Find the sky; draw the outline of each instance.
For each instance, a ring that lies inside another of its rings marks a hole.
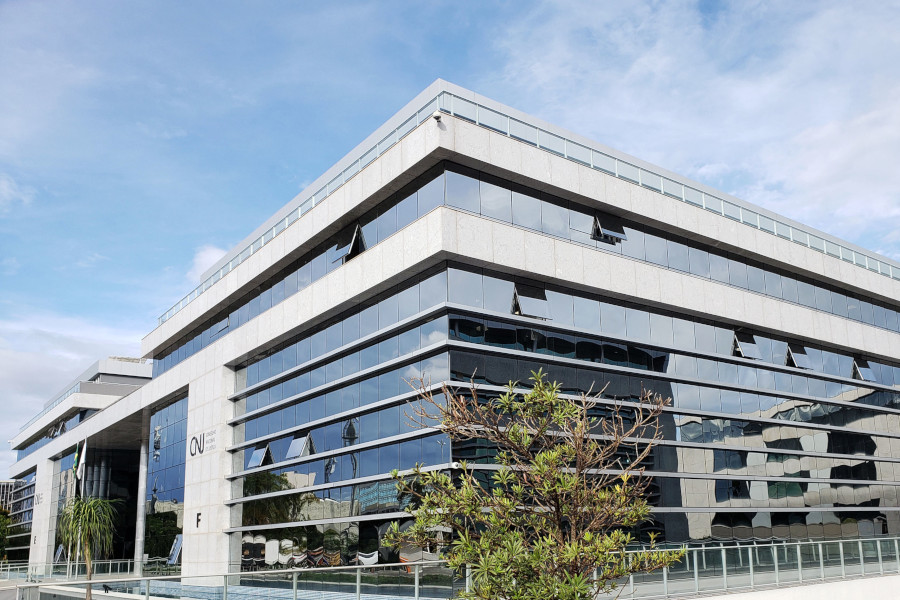
[[[0,440],[11,439],[25,422],[96,359],[111,355],[138,356],[141,338],[155,327],[156,318],[195,286],[207,268],[438,77],[606,144],[895,259],[900,259],[900,9],[897,1],[852,2],[589,1],[249,2],[135,2],[0,0]],[[15,457],[0,444],[0,478]]]

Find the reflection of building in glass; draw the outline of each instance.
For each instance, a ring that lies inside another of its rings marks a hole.
[[[461,389],[474,382],[483,396],[500,393],[509,380],[526,382],[533,370],[543,369],[570,394],[603,390],[595,409],[598,416],[650,389],[674,400],[661,421],[664,438],[646,464],[654,519],[638,530],[674,543],[768,539],[845,538],[900,533],[897,491],[900,459],[900,264],[881,257],[443,82],[436,82],[301,195],[287,204],[211,269],[203,283],[171,308],[143,341],[143,354],[153,360],[153,380],[101,410],[82,401],[13,440],[21,458],[13,474],[27,481],[39,469],[28,498],[51,497],[52,477],[42,484],[40,460],[62,460],[84,436],[99,450],[128,449],[142,475],[136,478],[135,555],[167,556],[177,535],[183,535],[182,569],[191,574],[288,564],[371,564],[399,558],[380,543],[388,524],[408,519],[409,498],[399,497],[389,472],[414,468],[452,469],[464,459],[486,474],[495,449],[478,440],[450,441],[435,428],[410,427],[407,403],[417,396],[404,380],[422,377],[436,390],[444,380]],[[20,509],[20,531],[40,522],[37,505]]]
[[[0,480],[0,509],[11,510],[13,501],[13,496],[17,486],[17,480]]]
[[[150,457],[146,478],[147,484],[144,553],[149,559],[168,557],[178,535],[182,534],[184,526],[184,497],[187,417],[188,398],[184,397],[153,412],[150,418]]]

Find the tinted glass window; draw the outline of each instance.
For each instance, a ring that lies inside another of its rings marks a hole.
[[[398,356],[399,352],[398,337],[390,337],[378,343],[378,362],[386,362]]]
[[[364,337],[378,330],[379,329],[378,320],[378,305],[374,305],[368,307],[359,313],[360,318],[359,327],[360,337]]]
[[[846,318],[848,315],[847,298],[845,295],[835,292],[831,292],[832,300],[832,312],[837,315]]]
[[[782,294],[781,281],[781,275],[767,271],[765,273],[765,293],[773,297],[781,298]]]
[[[481,209],[481,213],[486,216],[509,222],[511,222],[512,218],[511,191],[505,188],[482,181],[480,183]]]
[[[731,353],[734,339],[734,332],[732,329],[715,326],[716,346],[716,352],[720,354],[730,355]]]
[[[309,337],[310,343],[311,356],[316,357],[320,356],[326,352],[325,331],[319,331]]]
[[[446,178],[446,203],[451,206],[477,213],[480,211],[479,187],[479,180],[463,175],[449,171],[445,174]]]
[[[359,338],[359,313],[350,315],[343,320],[343,329],[342,327],[343,336],[342,343],[345,344],[352,342]]]
[[[851,295],[847,295],[848,315],[849,318],[857,321],[861,319],[860,305],[860,301],[856,298]]]
[[[747,276],[747,266],[743,263],[729,258],[729,284],[746,289],[748,287]]]
[[[381,438],[399,434],[400,432],[400,408],[396,406],[390,408],[381,410],[379,416],[379,434]]]
[[[665,239],[652,235],[647,234],[645,241],[646,260],[659,265],[666,266],[667,264],[667,245]]]
[[[374,210],[369,215],[365,216],[361,222],[361,226],[362,244],[366,247],[370,247],[378,242],[378,220]]]
[[[600,304],[601,324],[602,331],[610,335],[619,336],[626,336],[625,311],[624,307],[601,302]]]
[[[815,287],[816,309],[827,312],[831,312],[832,308],[832,302],[831,293],[829,290],[819,287]]]
[[[419,311],[419,290],[418,286],[412,286],[397,293],[398,305],[398,316],[399,320],[405,319],[415,314]]]
[[[399,445],[390,445],[379,448],[379,469],[381,473],[389,472],[399,466]]]
[[[686,320],[675,317],[672,319],[673,323],[673,333],[674,345],[679,348],[688,349],[694,349],[694,323]]]
[[[379,242],[383,241],[388,237],[397,231],[397,211],[396,206],[384,209],[379,215],[377,220],[378,240]]]
[[[747,270],[748,282],[748,289],[758,293],[766,293],[765,274],[763,270],[749,265]]]
[[[873,308],[872,304],[866,301],[860,301],[860,305],[861,321],[868,324],[874,324],[874,319]]]
[[[643,232],[626,226],[624,229],[628,239],[621,242],[622,252],[624,255],[641,260],[645,260],[645,236]]]
[[[650,313],[650,338],[653,343],[669,346],[673,345],[673,326],[671,317],[654,313]]]
[[[483,281],[484,309],[505,313],[511,313],[514,287],[513,282],[499,279],[489,276],[484,276]]]
[[[568,238],[568,211],[564,204],[559,204],[544,200],[541,204],[541,230],[545,233],[561,237]]]
[[[398,321],[398,316],[399,304],[397,296],[390,296],[380,301],[378,305],[378,310],[379,316],[378,320],[379,324],[379,328],[389,327]]]
[[[476,307],[483,307],[482,288],[482,277],[480,274],[451,268],[448,272],[448,300],[453,303]]]
[[[709,256],[709,252],[695,248],[689,248],[689,254],[690,272],[701,277],[710,277]]]
[[[798,292],[797,281],[790,277],[782,276],[782,298],[787,301],[792,302],[798,302]]]
[[[574,305],[574,326],[583,329],[591,331],[600,331],[600,314],[599,303],[595,300],[588,299],[578,296],[573,297]]]
[[[626,308],[626,329],[628,337],[641,341],[650,341],[650,315],[645,311],[630,308]]]
[[[718,365],[716,361],[702,358],[697,358],[697,376],[701,379],[712,381],[718,381]],[[705,405],[703,410],[706,410]]]
[[[442,174],[418,190],[417,196],[418,208],[418,214],[420,217],[438,206],[442,205],[444,200],[444,174]],[[367,238],[367,243],[370,243]]]
[[[816,304],[816,299],[815,288],[808,283],[799,280],[798,285],[798,297],[799,303],[811,308],[815,308]]]
[[[447,301],[447,272],[443,271],[424,280],[419,284],[420,302],[420,311]]]
[[[690,271],[690,263],[688,253],[688,248],[684,244],[670,240],[668,242],[668,263],[670,268],[688,272]]]
[[[582,242],[590,242],[590,237],[593,232],[595,218],[593,214],[588,213],[586,208],[573,204],[569,207],[569,229],[582,235],[572,238]]]
[[[550,318],[556,323],[566,325],[573,325],[573,299],[571,295],[553,291],[547,289],[546,296],[550,311]]]
[[[324,254],[319,254],[312,259],[310,264],[311,268],[311,277],[312,281],[316,281],[326,274],[326,258]]]
[[[512,192],[512,201],[513,223],[525,227],[539,231],[541,230],[541,210],[540,201],[538,198],[517,192]]]
[[[397,228],[400,229],[413,222],[417,217],[417,194],[414,193],[402,200],[397,205]]]
[[[709,254],[709,263],[710,277],[714,280],[725,283],[729,283],[729,268],[728,259],[715,254]]]
[[[695,339],[696,349],[704,352],[715,353],[716,351],[716,336],[715,329],[713,326],[702,323],[694,323],[695,335]]]
[[[342,329],[342,322],[337,322],[328,327],[325,332],[326,338],[326,351],[331,351],[341,346],[343,342]]]

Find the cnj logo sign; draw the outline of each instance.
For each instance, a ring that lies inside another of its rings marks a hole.
[[[205,452],[216,449],[216,430],[214,429],[191,437],[189,443],[189,455],[192,457],[201,455]]]
[[[205,447],[205,433],[198,436],[193,436],[190,441],[190,445],[189,450],[191,456],[195,456],[199,454],[203,454]]]

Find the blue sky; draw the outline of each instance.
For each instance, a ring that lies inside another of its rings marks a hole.
[[[893,258],[900,258],[900,75],[900,8],[895,3],[555,2],[98,2],[60,3],[6,0],[0,3],[0,387],[3,391],[0,437],[6,439],[53,394],[100,356],[138,354],[140,338],[154,327],[156,318],[196,284],[200,273],[431,82],[440,77]],[[0,474],[13,456],[0,450]]]

